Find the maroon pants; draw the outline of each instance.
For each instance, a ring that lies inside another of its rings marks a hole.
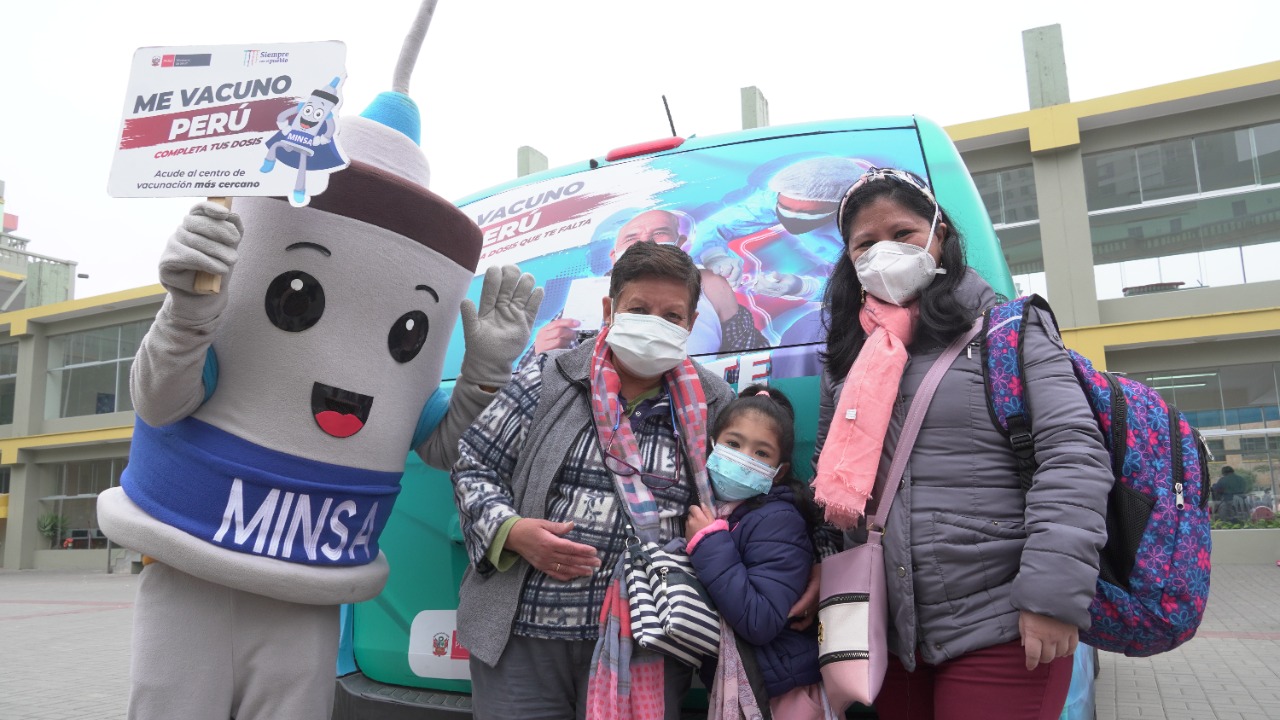
[[[917,658],[916,671],[908,672],[896,657],[890,657],[885,681],[874,705],[880,720],[1057,720],[1065,703],[1073,667],[1073,658],[1069,655],[1030,671],[1025,670],[1025,655],[1019,641],[1015,641],[974,651],[959,658],[936,665],[925,664]]]

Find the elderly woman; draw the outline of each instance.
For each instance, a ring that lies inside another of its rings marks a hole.
[[[713,504],[706,473],[707,429],[734,394],[723,380],[686,357],[686,343],[697,314],[701,275],[688,255],[675,246],[640,241],[625,251],[614,266],[603,308],[607,326],[593,342],[544,354],[510,382],[463,436],[452,478],[471,564],[462,582],[458,612],[459,637],[471,653],[474,714],[477,719],[653,717],[629,714],[628,707],[656,709],[667,718],[678,718],[680,702],[691,681],[691,668],[630,645],[615,619],[626,613],[617,590],[619,564],[629,533],[657,543],[684,536],[689,506]]]
[[[1023,492],[1010,442],[994,424],[987,407],[980,352],[963,353],[946,372],[928,410],[889,514],[883,539],[889,609],[889,670],[875,706],[882,720],[997,718],[1039,720],[1057,718],[1067,692],[1079,629],[1087,627],[1105,533],[1104,514],[1112,477],[1103,441],[1052,321],[1034,310],[1024,331],[1026,395],[1033,419],[1037,466],[1031,491]],[[831,521],[846,530],[875,509],[861,507],[879,479],[886,477],[906,412],[926,372],[949,343],[958,338],[998,299],[990,287],[966,264],[960,236],[924,181],[908,172],[872,168],[848,190],[837,219],[847,250],[836,266],[824,297],[828,339],[822,379],[815,490]],[[878,378],[899,388],[881,395],[883,407],[855,407],[859,417],[880,416],[884,425],[858,468],[835,462],[840,447],[854,441],[852,412],[834,416],[848,377],[883,347],[886,333],[908,351],[898,355],[892,376]]]

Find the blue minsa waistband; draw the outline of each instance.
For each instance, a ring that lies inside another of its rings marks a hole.
[[[379,556],[377,542],[399,490],[401,472],[372,471],[314,461],[262,447],[191,417],[157,428],[136,420],[130,457],[120,484],[131,500],[156,519],[222,548],[310,565],[352,566],[366,564]]]

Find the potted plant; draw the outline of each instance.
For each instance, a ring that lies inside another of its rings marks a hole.
[[[69,524],[69,520],[66,516],[53,513],[45,513],[38,517],[37,522],[37,528],[40,534],[49,539],[50,544],[50,548],[55,548],[58,539],[67,531]]]

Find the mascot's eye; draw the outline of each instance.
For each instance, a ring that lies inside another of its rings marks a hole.
[[[429,323],[427,315],[421,311],[414,310],[407,313],[398,318],[391,328],[388,337],[388,348],[393,359],[400,363],[406,363],[412,360],[419,352],[425,343],[428,333]]]
[[[267,290],[265,298],[265,310],[270,321],[277,327],[288,332],[302,332],[314,326],[320,319],[324,311],[325,299],[323,287],[313,276],[301,271],[291,271],[280,274],[272,280]]]

